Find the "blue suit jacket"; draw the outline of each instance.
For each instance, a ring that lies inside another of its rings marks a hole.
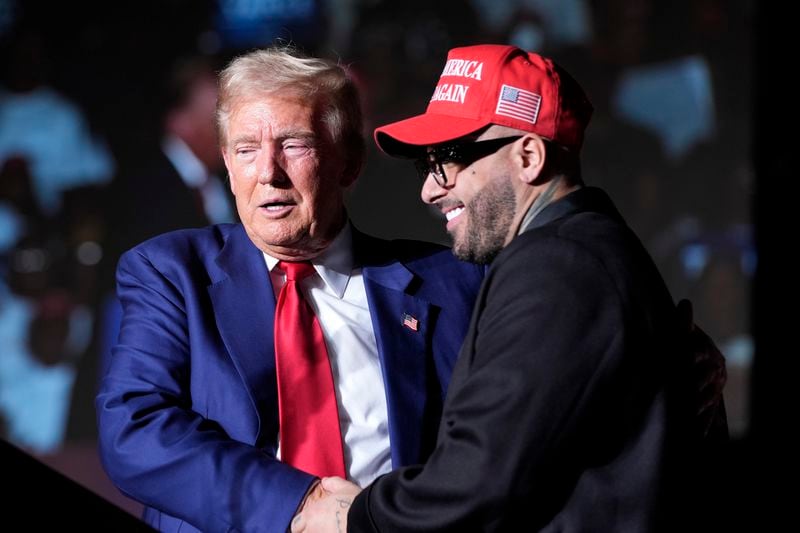
[[[146,242],[122,256],[117,272],[118,292],[124,311],[120,335],[97,399],[101,455],[108,474],[122,491],[146,505],[145,520],[162,531],[191,531],[187,524],[205,531],[285,531],[313,477],[275,459],[278,430],[277,399],[273,341],[274,295],[262,254],[251,242],[241,225],[220,225],[203,229],[172,232]],[[454,259],[448,249],[425,243],[377,240],[354,230],[353,243],[355,262],[362,270],[385,383],[393,468],[423,461],[433,448],[443,399],[482,278],[483,269]],[[417,332],[402,325],[404,312],[420,320]]]

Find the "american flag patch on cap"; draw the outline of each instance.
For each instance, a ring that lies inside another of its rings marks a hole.
[[[534,124],[536,123],[541,101],[541,96],[535,93],[503,84],[495,111],[496,115],[501,115],[525,121]]]

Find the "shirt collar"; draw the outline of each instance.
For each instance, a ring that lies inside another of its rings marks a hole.
[[[162,140],[162,149],[186,185],[192,188],[199,188],[205,183],[208,177],[208,171],[204,165],[195,155],[186,143],[181,139],[175,135],[169,134]]]
[[[338,298],[342,298],[350,278],[353,267],[352,236],[352,228],[348,220],[339,233],[323,253],[311,260],[312,265],[328,287]],[[266,253],[262,252],[270,272],[276,267],[279,260]]]

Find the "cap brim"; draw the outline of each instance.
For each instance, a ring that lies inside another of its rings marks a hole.
[[[442,143],[468,135],[482,128],[488,124],[485,120],[479,120],[440,114],[426,113],[386,125],[375,129],[374,134],[374,139],[378,147],[387,154],[394,157],[415,158],[423,155],[425,147]]]

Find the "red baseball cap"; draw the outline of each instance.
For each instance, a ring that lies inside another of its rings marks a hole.
[[[391,156],[412,157],[419,155],[420,148],[453,140],[475,132],[491,124],[504,126],[535,133],[566,147],[580,148],[593,108],[583,90],[571,76],[551,60],[510,45],[478,45],[451,49],[441,75],[425,113],[377,128],[373,137],[381,150]]]

